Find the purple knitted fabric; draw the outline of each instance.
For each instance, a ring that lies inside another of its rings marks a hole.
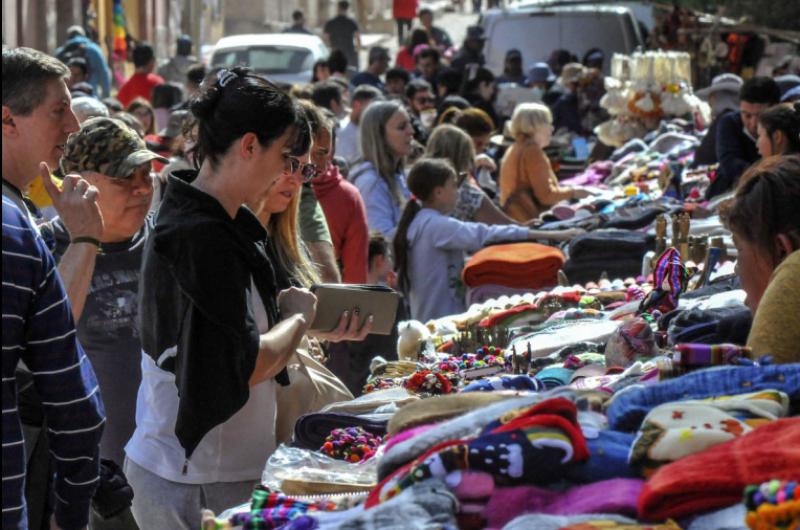
[[[637,479],[613,479],[576,487],[560,492],[529,486],[496,488],[484,510],[483,515],[489,528],[501,528],[516,517],[528,513],[540,513],[552,515],[574,515],[594,513],[603,513],[636,516],[638,498],[645,481]]]

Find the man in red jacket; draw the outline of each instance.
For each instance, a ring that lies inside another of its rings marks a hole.
[[[318,168],[318,174],[312,182],[313,189],[324,212],[332,238],[336,257],[340,265],[343,283],[366,283],[368,264],[368,227],[365,207],[361,196],[357,188],[342,177],[337,166],[332,163],[335,147],[335,138],[332,120],[326,117],[317,123],[311,123],[314,138],[311,156],[313,164]]]
[[[135,68],[135,72],[120,88],[117,98],[125,108],[137,97],[142,97],[148,101],[152,101],[152,92],[154,87],[162,84],[165,82],[163,78],[153,73],[156,63],[154,50],[148,43],[142,42],[137,45],[133,52],[133,60]]]

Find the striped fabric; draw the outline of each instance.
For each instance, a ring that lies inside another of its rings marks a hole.
[[[41,237],[16,205],[4,196],[2,210],[2,476],[2,528],[27,528],[27,518],[23,495],[25,474],[24,446],[18,409],[15,371],[21,359],[31,372],[36,390],[42,400],[47,422],[51,453],[56,465],[55,496],[55,515],[60,527],[66,530],[86,527],[88,520],[89,501],[98,483],[99,453],[98,446],[105,420],[103,408],[94,372],[77,339],[70,306],[52,257]]]

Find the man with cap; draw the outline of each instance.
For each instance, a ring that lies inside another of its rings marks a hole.
[[[506,83],[513,83],[523,85],[525,82],[526,77],[523,71],[522,65],[523,61],[521,52],[517,49],[509,49],[506,54],[503,74],[497,78],[496,82],[498,85]]]
[[[91,277],[89,290],[80,302],[84,309],[76,325],[78,337],[95,371],[104,402],[107,420],[100,444],[100,457],[112,461],[121,468],[124,460],[124,447],[134,431],[136,398],[140,381],[141,346],[136,322],[138,315],[137,297],[142,252],[147,231],[145,221],[153,192],[150,164],[154,161],[167,162],[164,158],[147,149],[143,140],[121,121],[110,118],[92,118],[84,123],[81,129],[69,138],[60,164],[64,174],[79,174],[98,190],[97,202],[104,221],[103,229],[98,239],[100,250],[93,261],[87,264],[86,274]],[[128,509],[104,522],[97,514],[98,505],[92,515],[92,528],[137,528]],[[51,221],[56,240],[55,257],[59,262],[69,244],[70,235],[60,218]]]
[[[385,90],[384,84],[380,77],[388,70],[390,59],[388,49],[381,46],[376,46],[369,49],[368,60],[368,65],[366,70],[358,73],[351,79],[351,86],[354,88],[364,84],[370,85],[382,91]]]
[[[158,73],[166,82],[170,82],[184,84],[188,70],[192,65],[199,63],[197,58],[192,55],[192,51],[193,43],[191,37],[187,35],[181,35],[176,42],[176,55],[168,60],[159,67]]]
[[[483,54],[483,50],[486,38],[482,26],[472,25],[467,28],[467,32],[461,48],[451,63],[452,68],[463,74],[467,67],[471,65],[483,66],[485,63],[485,58]]]
[[[715,150],[719,163],[716,177],[707,190],[707,198],[710,199],[734,189],[742,172],[760,158],[756,145],[758,117],[763,111],[779,102],[781,95],[779,86],[773,79],[766,77],[754,77],[743,83],[739,93],[739,111],[730,111],[721,116],[715,133]]]
[[[67,41],[55,51],[55,56],[65,62],[74,57],[82,57],[87,61],[89,77],[87,81],[93,88],[95,93],[103,97],[111,96],[111,71],[100,46],[86,37],[85,29],[75,24],[67,29]]]
[[[737,74],[725,73],[714,77],[710,86],[696,91],[695,94],[710,105],[712,113],[712,121],[695,154],[693,167],[715,164],[718,162],[716,151],[716,132],[719,124],[719,120],[722,115],[730,111],[736,111],[739,107],[739,94],[743,81]]]

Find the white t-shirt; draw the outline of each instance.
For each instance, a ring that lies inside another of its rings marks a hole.
[[[142,381],[137,395],[136,430],[125,448],[127,457],[142,467],[166,480],[187,484],[206,484],[220,482],[236,482],[260,479],[265,463],[275,449],[276,397],[276,383],[270,379],[250,388],[249,398],[245,405],[226,422],[215,427],[205,435],[187,463],[184,450],[175,434],[178,405],[178,394],[174,375],[159,368],[150,355],[142,352]],[[260,333],[267,332],[269,325],[262,301],[253,284],[252,289],[256,323]],[[186,474],[182,473],[186,462]]]
[[[362,158],[360,143],[359,126],[347,118],[341,122],[339,131],[337,132],[336,145],[336,155],[345,159],[350,166],[354,164]]]

